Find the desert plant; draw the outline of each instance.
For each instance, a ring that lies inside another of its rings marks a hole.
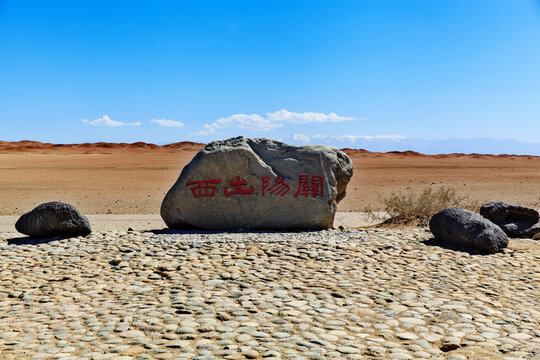
[[[460,196],[455,189],[443,187],[436,189],[430,187],[423,190],[419,193],[397,193],[393,192],[388,197],[380,198],[380,208],[367,207],[365,210],[372,218],[383,221],[383,224],[389,224],[412,225],[425,226],[434,214],[443,209],[451,207],[459,207],[474,211],[478,211],[480,207],[480,203],[471,199],[467,196]]]

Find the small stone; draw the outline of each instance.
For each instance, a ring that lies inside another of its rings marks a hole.
[[[344,346],[336,348],[337,351],[344,354],[355,354],[360,352],[360,350],[356,348],[348,346]]]
[[[143,332],[136,330],[128,330],[130,331],[125,331],[120,333],[119,335],[120,337],[129,338],[134,338],[145,337],[145,335]]]
[[[279,352],[273,350],[269,350],[265,352],[262,355],[263,358],[267,358],[271,357],[280,358],[281,356]]]
[[[384,356],[387,351],[385,348],[378,346],[368,346],[366,350],[365,349],[365,354],[369,356],[373,356],[380,357]]]
[[[260,354],[256,351],[252,349],[249,349],[245,351],[244,350],[243,354],[246,358],[250,359],[254,359],[258,357],[259,355]]]
[[[20,291],[11,291],[8,293],[8,297],[11,298],[17,298],[21,297],[23,293]]]
[[[412,333],[406,332],[402,332],[395,335],[400,339],[405,340],[414,340],[418,339],[418,336]]]
[[[235,339],[237,342],[242,343],[246,342],[252,339],[252,337],[250,335],[246,334],[239,334]]]
[[[223,280],[228,280],[232,278],[230,277],[232,277],[230,273],[224,272],[225,273],[221,273],[220,276]]]
[[[510,338],[522,341],[528,340],[532,338],[532,336],[528,334],[524,333],[514,333],[509,335]]]
[[[195,329],[191,327],[187,327],[185,326],[183,327],[177,328],[176,331],[177,334],[191,334],[196,333]]]
[[[175,340],[167,343],[165,346],[169,348],[181,349],[189,346],[189,342],[187,341],[179,340]]]
[[[258,331],[253,331],[248,334],[251,336],[257,338],[266,338],[270,337],[270,335],[264,332]]]
[[[408,360],[413,358],[412,356],[406,353],[399,352],[397,353],[393,353],[388,355],[388,358],[394,360]]]
[[[444,352],[447,352],[455,350],[459,348],[460,346],[456,344],[451,343],[449,344],[445,344],[441,346],[440,350]]]

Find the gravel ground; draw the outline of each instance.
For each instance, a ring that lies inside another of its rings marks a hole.
[[[538,243],[531,240],[512,240],[510,248],[501,253],[486,256],[443,248],[432,243],[430,233],[422,229],[379,229],[286,233],[188,233],[114,232],[94,233],[87,237],[50,241],[33,241],[12,233],[0,233],[0,359],[241,359],[246,358],[321,359],[530,359],[540,356],[540,254]]]

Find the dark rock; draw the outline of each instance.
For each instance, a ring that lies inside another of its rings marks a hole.
[[[443,344],[445,345],[441,346],[440,350],[444,352],[449,352],[460,348],[460,346],[456,344]]]
[[[338,202],[345,197],[347,183],[351,178],[353,170],[351,161],[346,154],[333,147],[323,146],[294,146],[267,139],[248,139],[241,136],[227,140],[212,142],[202,149],[182,171],[180,177],[167,194],[162,204],[161,215],[168,227],[173,229],[198,228],[211,230],[272,229],[278,230],[309,229],[323,229],[332,227]]]
[[[429,227],[436,239],[444,243],[471,249],[475,249],[483,253],[496,253],[508,245],[508,237],[497,225],[475,213],[459,208],[449,208],[440,211],[432,217],[429,223]]]
[[[491,202],[482,206],[480,210],[481,215],[498,225],[507,235],[512,237],[531,238],[538,233],[540,233],[540,215],[538,211],[534,209],[522,206],[503,203],[504,202]]]
[[[31,211],[21,216],[16,223],[15,228],[22,233],[34,237],[42,238],[58,236],[85,236],[91,233],[91,227],[88,219],[79,212],[74,206],[59,202],[48,202],[40,205]]]
[[[503,202],[489,202],[480,208],[480,214],[495,223],[504,222],[510,220],[524,221],[533,223],[537,223],[540,219],[540,215],[537,210],[517,205],[507,204]]]
[[[497,224],[508,236],[518,238],[534,238],[535,235],[540,233],[540,222],[533,224],[527,222],[519,221],[511,221],[505,224]]]

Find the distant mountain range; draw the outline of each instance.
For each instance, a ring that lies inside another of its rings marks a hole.
[[[429,155],[461,153],[459,154],[525,155],[540,156],[540,143],[533,143],[518,141],[510,139],[498,139],[486,138],[464,139],[452,138],[444,140],[412,139],[402,138],[358,138],[354,141],[341,141],[329,138],[327,139],[312,139],[311,144],[325,144],[348,149],[362,149],[367,151],[384,153],[389,152],[414,152]],[[199,150],[205,145],[201,143],[186,142],[158,145],[143,142],[129,143],[106,143],[58,144],[44,143],[36,141],[26,141],[12,142],[0,141],[0,151],[28,151],[71,150],[76,151],[137,150],[141,151],[148,150]]]
[[[370,139],[359,138],[354,141],[338,141],[324,140],[320,143],[325,143],[342,148],[346,147],[348,148],[363,149],[374,152],[406,151],[410,150],[424,154],[440,154],[461,153],[468,154],[472,153],[497,155],[502,154],[529,155],[540,156],[540,143],[531,143],[508,139],[477,138],[471,139],[465,139],[453,138],[442,140],[416,139],[401,138],[391,139],[378,138]]]

